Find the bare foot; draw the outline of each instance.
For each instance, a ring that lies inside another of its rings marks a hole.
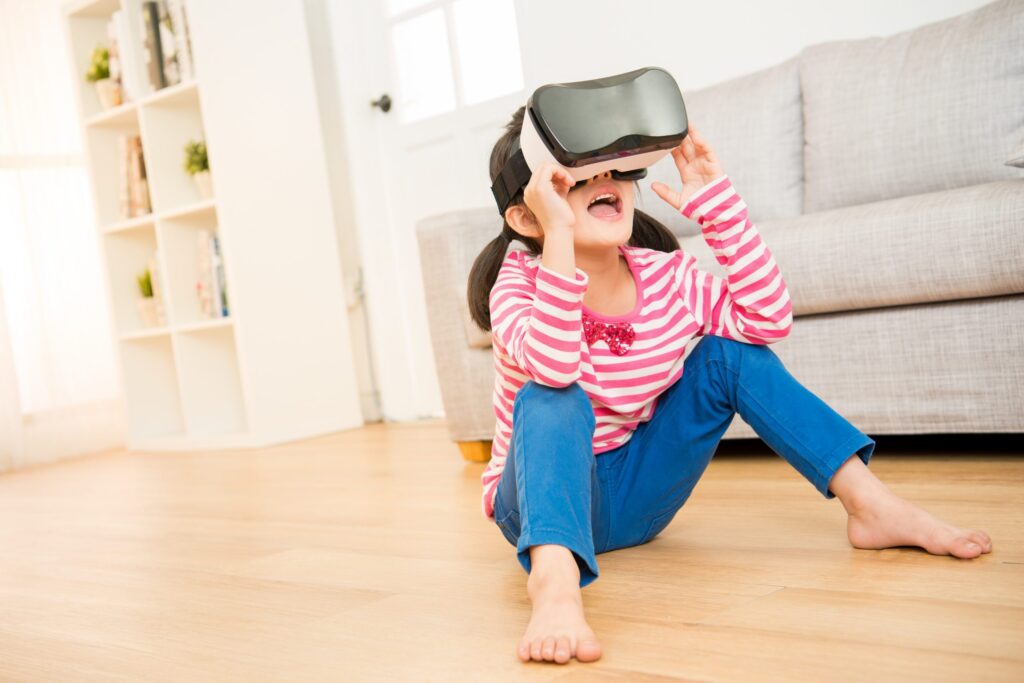
[[[992,551],[991,538],[984,531],[960,528],[938,519],[920,507],[886,490],[880,490],[868,499],[849,509],[848,536],[852,546],[865,549],[879,549],[897,546],[919,546],[931,554],[942,555],[948,554],[961,558],[970,559]]]
[[[517,654],[522,661],[553,661],[560,664],[566,663],[574,656],[581,662],[589,662],[601,658],[601,647],[594,633],[584,618],[579,570],[572,552],[566,546],[546,544],[530,547],[531,569],[527,584],[527,590],[533,604],[532,616],[525,633],[517,648]]]

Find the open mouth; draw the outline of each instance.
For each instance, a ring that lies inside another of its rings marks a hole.
[[[589,214],[601,220],[610,221],[615,221],[622,217],[622,208],[623,204],[621,198],[610,192],[604,192],[594,197],[588,206],[587,210]]]

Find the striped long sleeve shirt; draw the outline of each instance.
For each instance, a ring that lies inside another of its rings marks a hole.
[[[769,249],[747,217],[747,208],[725,173],[696,191],[680,212],[698,224],[717,261],[727,270],[726,278],[696,268],[696,259],[680,249],[671,252],[621,245],[619,249],[629,265],[636,283],[637,297],[635,309],[627,315],[603,316],[582,304],[589,276],[577,267],[574,279],[555,272],[525,251],[508,252],[489,297],[493,355],[496,372],[493,399],[496,422],[491,458],[480,478],[483,486],[482,509],[485,517],[493,520],[494,500],[511,440],[514,396],[527,380],[559,388],[578,382],[592,402],[596,420],[593,442],[594,455],[625,445],[639,424],[651,420],[659,395],[682,377],[687,343],[696,336],[714,335],[754,344],[770,344],[787,336],[792,326],[792,308],[786,284]],[[599,322],[629,321],[636,335],[626,354],[616,355],[602,338],[589,345],[582,330],[585,315]]]

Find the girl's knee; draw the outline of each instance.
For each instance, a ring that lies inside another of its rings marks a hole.
[[[712,354],[717,357],[726,359],[730,358],[747,357],[761,358],[775,355],[774,351],[765,344],[755,344],[715,335],[704,335],[694,348],[694,353],[700,348],[702,352]]]
[[[517,391],[514,401],[514,405],[528,400],[531,404],[539,403],[545,406],[546,413],[555,417],[563,417],[573,411],[578,411],[590,422],[592,429],[597,422],[589,396],[578,382],[574,382],[564,387],[555,387],[539,383],[533,380],[529,380]]]

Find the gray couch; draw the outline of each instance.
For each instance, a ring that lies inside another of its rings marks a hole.
[[[1024,167],[1024,4],[1020,0],[1001,0],[963,15],[891,36],[813,44],[782,64],[684,95],[688,113],[715,150],[780,267],[791,294],[795,319],[791,336],[771,346],[795,377],[858,427],[871,435],[962,432],[1024,432]],[[490,338],[469,320],[465,299],[467,275],[475,257],[502,227],[493,205],[423,218],[417,225],[432,340],[449,432],[469,459],[487,459],[495,425],[492,397],[494,373]],[[678,187],[679,176],[670,156],[649,169],[637,206],[662,221],[706,270],[724,275],[696,226],[649,190],[656,179]],[[723,438],[755,437],[754,431],[737,415]],[[660,65],[675,73],[671,51]]]

